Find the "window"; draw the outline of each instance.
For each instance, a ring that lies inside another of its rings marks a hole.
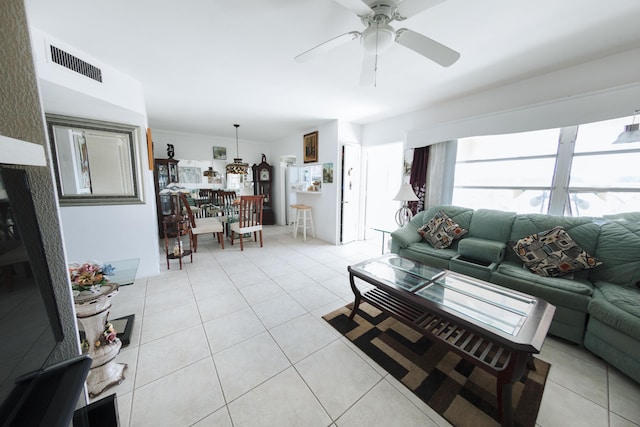
[[[544,212],[548,209],[549,197],[551,191],[558,141],[558,129],[515,134],[466,138],[458,141],[458,147],[454,181],[453,204],[478,208],[487,208],[516,211],[523,213]]]
[[[612,144],[625,126],[631,123],[632,117],[618,119],[588,124],[579,126],[572,160],[568,192],[568,213],[577,216],[598,216],[623,212],[640,211],[640,147],[640,143],[620,144]]]
[[[564,128],[514,134],[459,139],[454,179],[453,204],[477,208],[488,208],[513,211],[521,213],[551,213],[578,216],[595,216],[640,210],[640,173],[637,166],[640,162],[640,143],[622,144],[612,144],[626,124],[631,123],[632,117],[618,119]]]

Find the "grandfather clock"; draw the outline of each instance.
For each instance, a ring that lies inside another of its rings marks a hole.
[[[252,168],[254,185],[254,194],[259,195],[264,195],[263,222],[264,225],[272,225],[275,223],[273,209],[272,191],[273,171],[273,167],[266,162],[266,156],[262,153],[262,160],[260,164],[254,164]]]

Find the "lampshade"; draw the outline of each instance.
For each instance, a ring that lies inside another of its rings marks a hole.
[[[417,201],[420,199],[416,195],[412,188],[410,184],[404,183],[400,188],[393,200],[402,201]]]
[[[226,165],[226,174],[232,174],[245,175],[249,166],[248,163],[243,163],[241,158],[239,157],[239,153],[238,132],[239,124],[234,124],[236,131],[236,142],[237,156],[238,157],[234,158],[234,162]]]

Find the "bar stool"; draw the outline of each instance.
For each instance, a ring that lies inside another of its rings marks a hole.
[[[290,226],[293,230],[294,239],[296,235],[296,230],[298,210],[298,204],[292,204],[288,207],[290,207],[292,215],[292,220],[288,225],[287,223],[288,228]]]
[[[296,217],[294,227],[294,238],[296,238],[298,229],[301,227],[303,232],[303,240],[306,241],[307,230],[310,226],[314,239],[316,237],[311,210],[313,210],[311,206],[300,204],[292,205],[290,206],[296,210]]]

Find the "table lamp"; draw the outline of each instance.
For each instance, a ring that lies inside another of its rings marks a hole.
[[[396,212],[395,219],[397,223],[400,227],[404,226],[406,223],[410,221],[413,216],[412,211],[407,207],[407,202],[412,201],[418,201],[419,199],[416,195],[409,183],[404,183],[400,188],[393,200],[402,201],[402,207]]]

